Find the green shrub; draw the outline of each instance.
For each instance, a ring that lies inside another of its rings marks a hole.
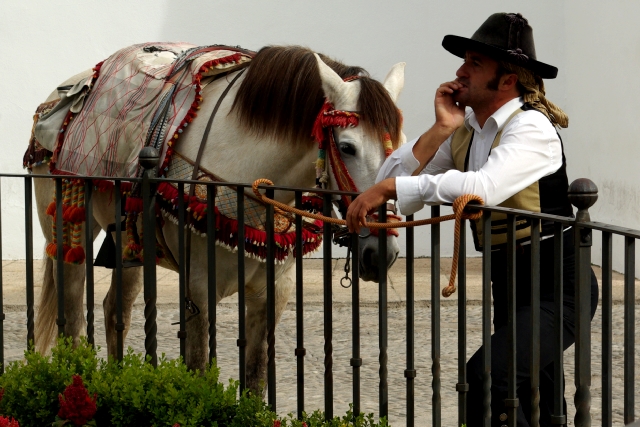
[[[121,362],[99,360],[95,349],[83,339],[75,350],[70,339],[60,339],[51,356],[43,356],[33,350],[25,351],[25,360],[10,363],[4,375],[0,376],[0,414],[14,417],[22,427],[51,426],[60,408],[58,397],[72,381],[73,375],[80,375],[92,400],[96,396],[97,411],[94,420],[98,427],[114,426],[157,427],[178,425],[187,427],[388,427],[385,418],[376,424],[372,414],[354,416],[351,410],[343,417],[325,421],[323,412],[317,411],[298,420],[291,414],[283,419],[278,419],[261,398],[246,392],[238,398],[239,382],[230,380],[226,387],[219,382],[219,370],[213,362],[203,373],[189,371],[181,359],[171,360],[161,357],[156,369],[147,363],[142,355],[136,354],[130,349]]]
[[[343,417],[334,417],[332,420],[326,421],[324,412],[317,410],[309,415],[303,412],[302,420],[295,419],[291,413],[286,419],[281,420],[281,424],[277,427],[389,427],[386,418],[382,418],[378,423],[374,420],[374,415],[371,413],[366,415],[362,413],[356,416],[354,421],[353,405],[350,403],[350,408]]]
[[[18,420],[21,427],[51,425],[59,409],[58,396],[71,381],[73,374],[79,374],[88,382],[96,371],[98,361],[95,350],[84,339],[77,348],[73,350],[71,339],[60,339],[51,356],[44,356],[33,350],[26,351],[24,360],[12,362],[7,367],[4,375],[0,376],[0,386],[4,391],[0,406],[0,412],[13,417]]]

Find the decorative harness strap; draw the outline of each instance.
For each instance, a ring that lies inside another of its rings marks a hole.
[[[332,127],[358,127],[360,120],[359,112],[338,110],[326,99],[316,119],[311,133],[319,145],[318,157],[316,161],[316,188],[321,189],[326,188],[329,181],[328,170],[330,165],[339,190],[346,192],[359,192],[341,156]],[[311,210],[322,211],[322,199],[313,193],[303,199],[303,204]],[[393,152],[393,144],[389,132],[385,131],[382,141],[386,158]],[[351,196],[342,195],[339,202],[341,214],[345,215],[347,209],[351,202]],[[344,79],[346,83],[360,78],[360,76],[352,76]],[[398,236],[398,232],[394,229],[388,229],[386,234]],[[400,217],[389,215],[391,221],[399,221]],[[372,234],[377,234],[377,230],[372,230]],[[327,151],[329,161],[327,163]]]

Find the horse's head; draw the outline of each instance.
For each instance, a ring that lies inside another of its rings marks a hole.
[[[406,138],[401,130],[401,115],[395,104],[404,84],[404,63],[399,63],[393,66],[382,84],[368,77],[349,79],[344,80],[316,55],[319,67],[323,90],[327,100],[336,111],[357,113],[359,125],[355,126],[334,126],[332,130],[335,143],[335,148],[358,191],[364,191],[375,183],[376,176],[391,148],[403,143]],[[379,282],[378,251],[378,237],[367,233],[361,236],[359,247],[359,267],[360,279]],[[394,263],[399,253],[399,248],[396,233],[388,233],[386,260],[388,268]],[[335,172],[328,174],[332,188],[344,189],[345,185],[338,185]],[[327,151],[327,163],[332,155]],[[383,140],[387,140],[386,149]]]

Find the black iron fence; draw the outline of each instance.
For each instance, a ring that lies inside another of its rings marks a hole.
[[[536,267],[540,261],[540,221],[551,221],[555,226],[554,245],[560,252],[566,227],[574,227],[576,262],[576,280],[575,415],[574,426],[591,426],[591,368],[594,363],[602,363],[602,426],[611,426],[614,411],[623,411],[625,424],[634,421],[635,367],[635,247],[640,231],[590,221],[588,209],[597,199],[597,189],[589,180],[577,180],[569,187],[570,199],[577,210],[576,218],[563,217],[490,206],[482,207],[484,230],[490,229],[492,213],[506,214],[507,223],[509,339],[508,375],[509,395],[506,401],[509,427],[515,425],[517,404],[515,362],[515,327],[516,287],[515,279],[516,221],[519,217],[531,220],[532,303],[531,382],[535,391],[540,368],[539,295],[540,278]],[[612,267],[614,234],[624,238],[624,408],[612,408]],[[431,226],[431,372],[419,373],[432,378],[431,403],[433,426],[442,424],[441,378],[440,249],[440,224]],[[404,373],[406,380],[406,417],[408,426],[414,426],[416,397],[414,390],[416,371],[414,284],[414,229],[406,229],[406,362]],[[243,194],[250,184],[242,183],[199,183],[207,186],[208,289],[209,359],[216,358],[216,279],[214,194],[218,186],[232,186],[236,189],[238,209],[243,210]],[[275,274],[273,207],[267,208],[267,283],[268,401],[274,410],[278,407],[276,399]],[[466,262],[465,228],[463,223],[458,271],[458,381],[455,387],[459,396],[459,425],[466,423],[467,372]],[[332,246],[326,243],[323,247],[324,270],[324,408],[327,418],[332,417],[334,403],[332,289]],[[305,355],[302,236],[302,219],[296,216],[296,322],[297,412],[305,411]],[[24,180],[26,264],[27,346],[34,341],[34,298],[32,200],[34,179],[53,179],[49,176],[0,174],[0,177]],[[594,230],[600,232],[602,243],[602,279],[600,284],[602,319],[602,355],[599,361],[591,361],[590,285],[591,249]],[[387,416],[389,411],[388,379],[387,270],[385,259],[380,259],[379,310],[379,416]],[[482,268],[482,332],[485,394],[490,394],[491,340],[491,233],[484,233]],[[352,280],[352,348],[351,352],[353,409],[357,414],[361,409],[361,383],[360,288],[358,269],[354,267]],[[144,257],[145,349],[153,364],[157,364],[156,317],[156,265],[153,257]],[[239,380],[242,388],[246,387],[246,343],[244,269],[245,255],[243,217],[239,215],[238,242]],[[161,180],[152,177],[157,158],[141,155],[141,164],[146,168],[143,178],[125,180],[140,184],[143,197],[143,227],[147,230],[155,228],[154,188]],[[196,181],[177,181],[178,196],[179,248],[178,252],[180,301],[184,300],[186,288],[186,245],[184,187]],[[562,332],[562,257],[555,257],[555,337],[545,337],[559,344],[554,361],[556,366],[563,367]],[[115,281],[122,278],[122,213],[121,180],[116,179],[113,203],[116,245]],[[87,341],[94,344],[94,278],[92,262],[86,262]],[[85,181],[86,219],[86,241],[93,241],[92,197],[95,179],[73,177]],[[561,426],[567,422],[562,403],[563,384],[562,369],[556,371],[554,423]],[[123,326],[122,289],[118,285],[116,319],[118,357],[123,358]],[[57,230],[62,230],[62,177],[55,177]],[[179,328],[180,354],[185,357],[186,315],[184,304],[180,304]],[[58,286],[58,333],[65,332],[64,286]],[[301,207],[303,189],[265,187],[267,196],[273,197],[274,191],[294,191],[296,207]],[[57,252],[57,281],[64,282],[63,247],[59,240]],[[143,233],[144,253],[155,253],[155,237],[153,233]],[[333,191],[320,191],[324,198],[324,214],[331,214]],[[353,266],[358,266],[358,237],[351,236]],[[490,399],[485,396],[483,425],[489,426]],[[322,234],[325,242],[331,242],[332,228],[326,223]],[[386,236],[380,232],[379,242],[381,257],[385,256]],[[3,327],[0,327],[0,362],[4,363]],[[2,274],[0,274],[0,322],[5,321],[2,306]],[[85,248],[88,261],[94,258],[92,246],[88,243]],[[440,206],[431,207],[431,217],[440,216]],[[384,222],[386,211],[380,209],[380,220]],[[531,400],[536,406],[539,396],[534,395]],[[427,357],[420,348],[420,357]]]

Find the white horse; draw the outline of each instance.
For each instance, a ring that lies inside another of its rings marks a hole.
[[[318,152],[317,144],[310,137],[314,121],[326,98],[337,110],[358,111],[361,118],[359,127],[332,129],[342,158],[359,190],[364,190],[373,184],[378,170],[386,157],[380,139],[387,130],[396,144],[404,142],[400,114],[395,102],[404,84],[404,62],[393,66],[383,83],[374,80],[360,67],[349,67],[301,47],[266,47],[261,50],[222,102],[207,141],[207,147],[201,166],[227,181],[250,183],[259,178],[267,178],[282,186],[313,187],[315,183],[314,163]],[[266,377],[267,350],[266,341],[266,263],[247,257],[245,264],[247,359],[247,387],[257,391]],[[187,324],[186,363],[191,369],[204,369],[208,360],[207,273],[206,239],[194,237],[191,242],[190,282],[191,296],[202,312]],[[56,263],[45,256],[46,265],[36,328],[35,342],[37,350],[48,351],[57,328]],[[84,331],[83,301],[85,266],[66,264],[64,268],[66,335],[78,338]],[[217,302],[238,291],[237,254],[217,245]],[[276,319],[280,318],[295,282],[293,256],[284,263],[276,266]],[[129,329],[132,306],[142,286],[142,268],[122,269],[125,336]],[[45,212],[54,192],[54,180],[36,179],[35,188],[40,223],[48,244],[52,241],[52,221]],[[378,281],[377,238],[368,237],[360,241],[360,278]],[[114,212],[112,194],[95,192],[93,197],[94,237],[112,223]],[[116,355],[116,286],[113,278],[104,303],[108,355]],[[203,118],[194,121],[176,147],[184,157],[195,159],[207,120]],[[235,73],[216,80],[204,87],[200,115],[208,116]],[[178,226],[166,220],[163,231],[168,248],[174,254],[178,254]],[[387,265],[393,264],[399,251],[396,236],[388,236]],[[293,193],[277,192],[280,202],[292,203]],[[73,77],[62,85],[72,84],[89,75],[89,71]],[[47,174],[46,166],[36,166],[32,172],[38,174]],[[58,98],[55,91],[47,101]],[[350,76],[361,76],[350,81]]]

